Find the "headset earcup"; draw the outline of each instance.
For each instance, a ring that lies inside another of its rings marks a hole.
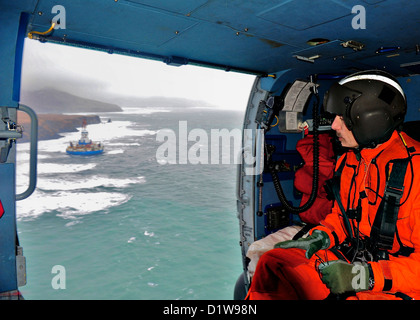
[[[371,148],[388,140],[392,134],[394,127],[394,120],[388,111],[383,107],[372,105],[362,108],[362,106],[356,103],[353,107],[352,122],[353,128],[351,129],[356,140],[361,147],[369,147]]]
[[[343,115],[343,119],[345,124],[348,130],[349,129],[351,131],[353,127],[353,123],[351,113],[352,104],[348,102],[347,101],[345,109],[345,113]]]

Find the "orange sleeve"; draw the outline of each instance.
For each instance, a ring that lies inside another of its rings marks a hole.
[[[400,237],[402,232],[410,232],[405,236],[409,236],[415,251],[407,257],[401,256],[395,257],[390,255],[390,260],[371,263],[375,281],[374,291],[383,291],[385,285],[384,280],[388,278],[392,278],[392,287],[388,291],[395,292],[408,292],[415,291],[420,292],[420,209],[412,211],[409,218],[412,229],[404,228],[399,229]]]
[[[327,215],[325,219],[321,221],[319,226],[314,227],[310,232],[311,235],[314,230],[319,230],[323,231],[327,233],[330,239],[330,248],[341,243],[345,240],[347,235],[344,231],[344,227],[342,221],[341,215],[337,211],[336,206],[334,206],[331,213]],[[336,239],[338,241],[336,244]]]

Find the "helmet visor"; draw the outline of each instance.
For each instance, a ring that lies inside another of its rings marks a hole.
[[[361,92],[351,89],[345,86],[338,83],[334,83],[326,93],[325,92],[323,106],[324,104],[324,111],[328,112],[332,114],[342,116],[346,114],[347,106],[351,105],[357,98],[361,96]]]

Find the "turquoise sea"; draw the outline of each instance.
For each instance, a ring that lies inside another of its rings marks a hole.
[[[130,108],[118,113],[104,113],[100,115],[102,123],[88,126],[90,139],[102,141],[106,148],[103,155],[87,157],[66,155],[65,149],[69,141],[79,139],[79,132],[63,134],[63,138],[39,142],[38,177],[37,189],[31,197],[17,203],[18,234],[27,262],[27,285],[20,288],[24,298],[29,300],[78,299],[196,300],[215,299],[232,299],[235,282],[242,270],[239,242],[239,229],[236,208],[236,166],[232,158],[229,164],[163,164],[156,160],[156,150],[163,142],[156,141],[158,131],[167,127],[177,134],[179,129],[179,121],[187,121],[189,131],[195,128],[203,129],[210,135],[210,129],[241,129],[243,118],[243,112],[193,108],[171,109]],[[23,143],[18,145],[17,183],[19,192],[27,182],[27,170],[30,145]],[[203,153],[209,147],[201,140]]]

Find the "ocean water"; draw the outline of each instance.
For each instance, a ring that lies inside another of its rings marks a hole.
[[[168,109],[131,108],[119,113],[99,113],[102,123],[88,126],[90,139],[104,142],[106,152],[100,156],[83,157],[66,155],[65,149],[69,141],[79,139],[80,133],[65,133],[61,139],[39,141],[38,174],[37,188],[32,196],[17,203],[18,234],[27,262],[27,285],[19,288],[26,299],[104,299],[173,300],[232,299],[235,282],[242,269],[239,241],[239,229],[236,211],[236,166],[232,158],[228,164],[162,164],[156,160],[156,149],[163,144],[156,140],[158,130],[168,128],[178,135],[180,121],[186,121],[189,131],[195,128],[203,129],[210,135],[210,129],[241,129],[243,118],[242,112],[192,108],[188,109]],[[17,185],[18,192],[24,191],[28,176],[29,143],[22,143],[18,145]],[[203,153],[210,148],[204,141],[200,141]]]

